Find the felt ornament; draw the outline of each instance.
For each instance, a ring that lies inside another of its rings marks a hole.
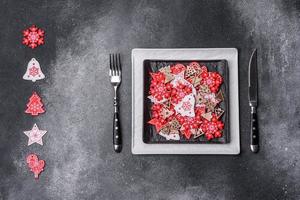
[[[42,145],[43,145],[42,137],[46,134],[47,131],[45,130],[40,130],[37,125],[38,124],[34,124],[32,129],[27,131],[24,131],[24,133],[28,138],[28,146],[29,146],[34,143],[36,143]]]
[[[33,49],[43,44],[44,44],[44,37],[45,33],[44,30],[41,29],[34,25],[32,25],[32,26],[28,28],[23,31],[23,39],[22,43],[27,46]]]
[[[24,75],[23,74],[23,79],[26,80],[31,80],[33,82],[37,81],[35,80],[40,80],[45,78],[45,76],[42,71],[39,63],[35,58],[32,58],[29,62],[27,66],[27,69]]]

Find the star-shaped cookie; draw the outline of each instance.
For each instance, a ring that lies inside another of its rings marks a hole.
[[[39,130],[38,126],[36,125],[38,124],[34,124],[32,129],[27,131],[24,131],[24,134],[29,138],[28,142],[28,146],[34,143],[39,143],[37,144],[43,145],[42,137],[46,134],[47,131],[45,130]]]

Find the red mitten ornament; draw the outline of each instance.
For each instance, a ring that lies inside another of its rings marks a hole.
[[[26,80],[31,80],[33,82],[37,81],[35,80],[40,80],[45,78],[45,76],[42,71],[39,63],[35,58],[32,58],[29,62],[27,66],[27,68],[26,72],[23,76],[23,79]]]
[[[40,97],[39,96],[36,92],[33,92],[32,96],[31,96],[27,105],[27,110],[26,108],[25,113],[30,114],[33,116],[36,116],[40,114],[45,112],[44,107],[43,109],[43,104]]]
[[[41,29],[34,25],[33,25],[27,29],[26,28],[23,32],[23,41],[22,43],[27,46],[33,49],[39,46],[40,45],[44,44],[44,30]]]
[[[37,179],[38,178],[40,173],[44,170],[45,165],[45,161],[43,160],[39,160],[37,155],[35,154],[32,154],[28,155],[26,160],[29,168],[30,168],[30,171],[34,173],[34,177]]]

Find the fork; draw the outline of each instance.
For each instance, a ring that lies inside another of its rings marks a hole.
[[[120,129],[119,111],[118,98],[118,89],[121,83],[121,63],[120,54],[111,54],[109,55],[110,59],[110,67],[109,74],[111,81],[112,86],[113,84],[114,92],[114,110],[113,129],[113,143],[115,152],[120,153],[122,149],[122,137]]]

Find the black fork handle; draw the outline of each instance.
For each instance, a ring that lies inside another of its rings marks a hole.
[[[113,121],[113,143],[115,152],[120,153],[122,149],[122,138],[120,126],[119,113],[118,105],[118,101],[116,97],[114,97],[114,107],[115,109]]]

